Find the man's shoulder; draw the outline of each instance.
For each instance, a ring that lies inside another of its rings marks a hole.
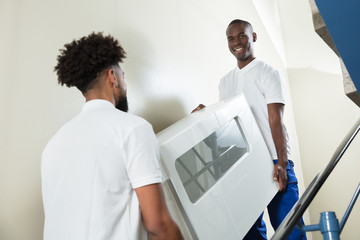
[[[135,115],[131,113],[121,111],[117,109],[113,109],[112,114],[111,120],[114,124],[119,125],[125,125],[129,127],[131,126],[135,127],[137,126],[150,124],[149,122],[142,117]]]
[[[120,130],[125,132],[132,129],[136,128],[140,126],[151,125],[148,121],[141,117],[127,112],[124,112],[115,108],[104,107],[100,107],[88,112],[81,112],[76,116],[72,119],[63,125],[57,132],[54,137],[57,135],[69,134],[67,133],[72,132],[81,131],[78,129],[90,129],[96,126],[97,130],[101,129],[105,131],[110,128]]]
[[[84,111],[80,112],[79,116],[83,118],[82,121],[87,121],[91,119],[97,119],[100,121],[104,121],[123,122],[128,122],[128,124],[138,124],[146,121],[145,119],[139,116],[134,115],[134,114],[122,111],[114,107],[105,106],[101,106],[96,108],[95,108],[90,111]],[[73,120],[77,119],[75,117]]]
[[[221,79],[221,80],[230,79],[228,78],[233,78],[235,75],[238,68],[239,67],[236,67],[234,68],[223,76]]]
[[[278,70],[271,65],[261,60],[258,60],[257,58],[255,67],[259,70],[261,69],[262,71],[266,73],[267,72],[271,72],[276,71]]]

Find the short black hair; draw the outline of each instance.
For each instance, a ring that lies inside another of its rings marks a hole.
[[[76,86],[81,92],[86,93],[91,88],[93,80],[97,78],[98,74],[104,70],[112,66],[116,66],[126,58],[126,53],[117,40],[110,35],[104,36],[101,32],[97,33],[92,32],[92,33],[85,37],[83,37],[78,40],[73,40],[71,43],[65,44],[63,49],[60,49],[60,53],[57,57],[58,62],[54,69],[58,76],[58,80],[59,84],[69,87]]]
[[[228,27],[232,25],[233,24],[244,24],[250,27],[252,31],[253,28],[251,24],[252,23],[250,23],[247,21],[239,19],[234,19],[236,20],[231,21],[228,26]]]

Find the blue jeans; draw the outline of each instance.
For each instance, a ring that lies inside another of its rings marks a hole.
[[[286,187],[284,191],[278,192],[272,200],[267,207],[271,224],[274,229],[277,229],[278,227],[299,198],[297,179],[294,172],[294,164],[290,159],[287,168],[287,174],[288,178]],[[267,239],[266,234],[266,227],[265,223],[262,218],[263,216],[263,212],[251,228],[243,239],[246,240],[258,240]],[[295,227],[291,234],[287,239],[290,240],[306,240],[306,236],[304,232],[301,231]],[[274,160],[274,164],[276,164],[278,160]],[[302,218],[301,220],[302,224],[303,222]]]

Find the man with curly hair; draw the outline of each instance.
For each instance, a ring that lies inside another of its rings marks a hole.
[[[110,36],[105,36],[101,33],[94,33],[65,45],[57,59],[58,63],[55,67],[59,83],[68,87],[76,86],[87,100],[80,113],[61,128],[49,142],[43,152],[41,165],[43,202],[45,214],[44,240],[121,239],[147,239],[147,235],[152,239],[183,239],[180,230],[169,214],[161,187],[162,178],[159,160],[159,147],[151,125],[142,118],[127,113],[128,108],[126,94],[127,90],[123,72],[119,65],[127,55],[116,39]]]

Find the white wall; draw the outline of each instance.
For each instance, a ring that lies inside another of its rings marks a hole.
[[[53,69],[58,51],[65,43],[94,31],[104,31],[117,37],[129,55],[122,67],[126,73],[129,94],[130,112],[140,115],[153,123],[155,133],[170,125],[187,114],[200,102],[208,105],[217,101],[218,97],[217,87],[219,78],[235,66],[235,60],[228,50],[225,35],[225,27],[233,18],[243,18],[252,22],[259,37],[256,47],[257,56],[278,68],[285,77],[287,76],[284,54],[280,54],[263,22],[258,14],[259,2],[230,0],[222,3],[202,0],[189,1],[175,0],[132,1],[118,0],[75,0],[51,1],[43,0],[25,1],[1,0],[0,5],[0,24],[2,32],[0,39],[0,100],[1,114],[0,162],[0,239],[13,240],[27,239],[32,240],[41,239],[44,219],[41,197],[40,160],[42,149],[56,130],[78,112],[84,101],[78,90],[58,86]],[[298,177],[302,178],[301,167],[295,127],[292,115],[291,93],[286,111],[286,121],[292,142]]]
[[[338,58],[332,51],[313,30],[313,26],[309,0],[278,0],[280,17],[288,69],[288,78],[292,96],[293,108],[304,176],[305,186],[308,186],[313,179],[329,161],[338,146],[360,115],[360,109],[345,96],[342,84],[342,79],[340,65]],[[342,159],[309,207],[310,219],[310,224],[319,224],[320,213],[324,211],[335,211],[340,222],[360,179],[358,172],[360,168],[360,145],[359,135],[351,145]],[[358,224],[360,220],[360,207],[358,202],[354,208],[342,233],[340,238],[352,240],[359,239],[360,231]],[[319,232],[313,232],[313,238],[317,240],[323,239]]]
[[[290,84],[293,96],[294,111],[299,142],[301,149],[302,164],[304,173],[305,184],[308,186],[317,173],[326,165],[333,155],[336,149],[345,137],[355,123],[360,117],[360,109],[346,97],[342,89],[342,76],[338,74],[332,74],[310,69],[290,69],[289,74]],[[340,222],[359,182],[360,156],[360,139],[358,135],[348,149],[328,180],[310,205],[311,224],[315,224],[319,223],[320,217],[320,213],[326,211],[334,211]],[[341,235],[342,239],[353,240],[359,239],[360,233],[359,223],[360,217],[360,206],[357,201]],[[320,232],[312,234],[315,239],[322,239]]]

